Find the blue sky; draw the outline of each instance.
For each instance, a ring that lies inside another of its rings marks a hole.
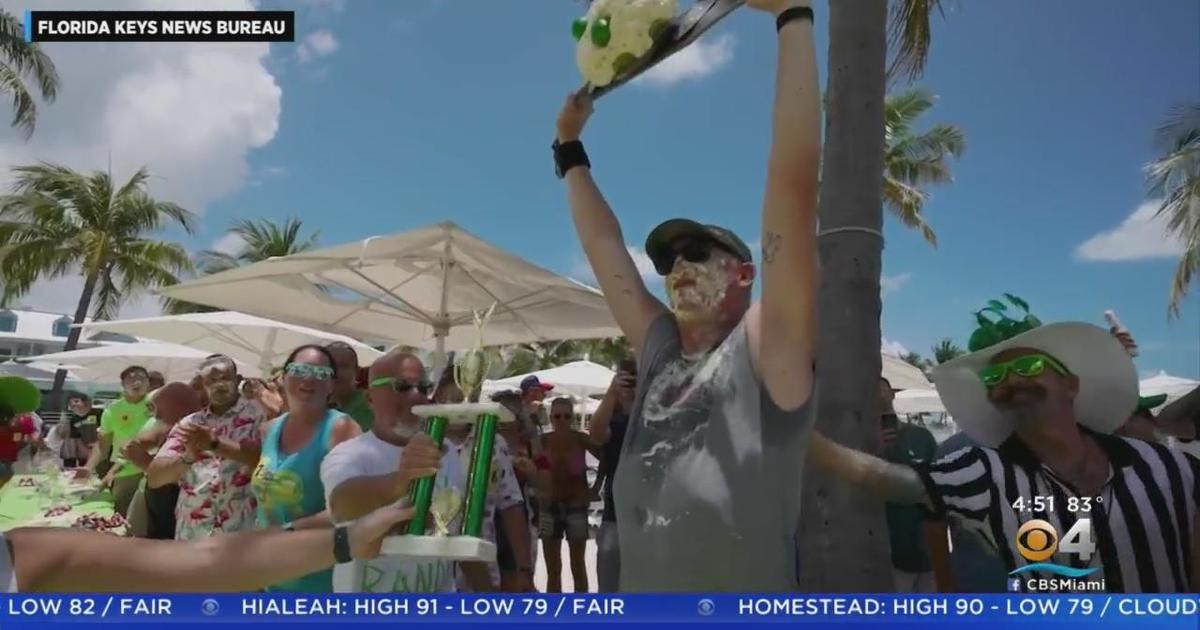
[[[890,219],[886,227],[884,337],[924,355],[943,336],[965,345],[975,308],[1004,291],[1023,296],[1043,320],[1078,319],[1103,324],[1102,311],[1114,308],[1141,343],[1140,371],[1200,377],[1200,286],[1186,303],[1180,320],[1167,322],[1166,307],[1176,247],[1146,215],[1141,166],[1153,157],[1152,134],[1171,104],[1200,98],[1200,6],[1192,0],[1157,0],[1150,6],[1096,2],[1011,0],[1006,2],[950,2],[945,20],[936,20],[932,58],[921,83],[940,96],[926,122],[953,122],[965,128],[969,144],[952,184],[935,190],[925,212],[941,238],[936,250]],[[151,168],[206,177],[236,160],[245,167],[202,192],[179,193],[203,213],[203,232],[187,244],[196,250],[214,245],[234,217],[300,218],[328,245],[450,220],[547,268],[587,275],[549,154],[555,115],[567,92],[579,83],[569,25],[586,4],[565,0],[408,0],[404,2],[311,0],[269,5],[298,9],[298,43],[276,45],[254,60],[279,90],[277,95],[262,84],[264,121],[208,134],[241,143],[231,158],[218,151],[190,171],[169,162],[187,147],[145,157]],[[653,224],[677,214],[727,225],[756,242],[774,58],[773,26],[767,16],[741,9],[654,79],[629,86],[601,100],[585,137],[600,183],[621,217],[629,244],[637,247]],[[827,3],[817,2],[817,47],[823,80],[827,42]],[[53,157],[64,148],[47,141],[38,156]],[[212,89],[240,93],[239,81]]]

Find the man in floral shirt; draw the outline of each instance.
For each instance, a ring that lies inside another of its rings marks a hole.
[[[176,510],[176,540],[189,540],[207,537],[215,533],[254,529],[256,504],[250,483],[252,471],[260,456],[262,430],[269,419],[259,403],[240,396],[236,364],[228,356],[212,355],[202,363],[198,372],[208,399],[208,405],[200,411],[190,415],[173,427],[167,439],[147,471],[148,485],[154,488],[177,482],[181,488]]]

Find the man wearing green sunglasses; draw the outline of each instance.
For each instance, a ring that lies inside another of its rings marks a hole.
[[[1009,320],[973,337],[971,353],[935,367],[931,375],[944,405],[958,425],[977,443],[949,454],[931,465],[908,468],[838,445],[817,434],[812,445],[815,463],[894,502],[922,504],[937,516],[952,519],[981,538],[997,555],[1022,592],[1037,588],[1036,578],[1052,578],[1081,571],[1087,580],[1103,580],[1107,592],[1198,592],[1200,581],[1200,460],[1163,446],[1112,434],[1125,424],[1137,400],[1137,374],[1131,358],[1107,330],[1090,324],[1070,322],[1042,326],[1031,318],[1024,328]],[[1035,559],[1059,567],[1033,566],[1018,529],[1034,519],[1047,521],[1061,538],[1051,556]]]

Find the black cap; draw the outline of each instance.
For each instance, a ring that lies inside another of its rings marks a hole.
[[[720,226],[703,224],[687,219],[682,218],[665,221],[652,230],[646,240],[645,251],[661,275],[666,275],[674,259],[673,243],[681,238],[690,237],[713,240],[743,262],[752,262],[753,258],[750,248],[733,232]]]

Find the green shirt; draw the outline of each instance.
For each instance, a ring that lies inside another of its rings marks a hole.
[[[924,511],[920,507],[888,503],[885,508],[891,546],[892,565],[899,570],[912,573],[923,573],[931,571],[931,565],[923,536]],[[901,421],[897,426],[896,442],[883,453],[889,462],[910,465],[931,463],[936,457],[937,443],[931,432],[923,427]]]
[[[112,448],[111,460],[114,466],[122,466],[115,476],[119,478],[141,474],[141,470],[129,463],[120,453],[123,447],[136,436],[151,419],[146,398],[134,404],[122,398],[110,404],[103,412],[100,424],[100,434],[111,436]]]
[[[370,432],[374,421],[374,417],[365,392],[361,390],[356,390],[348,403],[339,407],[339,410],[348,415],[359,425],[364,433]]]

